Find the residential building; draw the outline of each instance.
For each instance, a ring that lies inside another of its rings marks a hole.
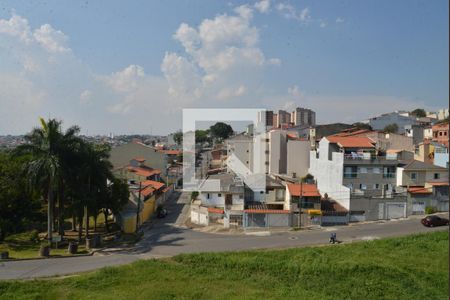
[[[402,161],[397,168],[396,175],[396,185],[406,187],[418,187],[416,186],[425,187],[426,182],[430,182],[434,180],[448,180],[448,169],[428,163],[415,160],[409,161]]]
[[[431,207],[438,211],[448,211],[449,207],[449,184],[448,180],[442,180],[436,181],[426,182],[424,187],[414,187],[408,188],[408,209],[410,214],[425,214],[426,207]]]
[[[439,166],[449,169],[449,148],[444,146],[445,145],[437,144],[438,143],[434,144],[434,159],[433,164]]]
[[[449,109],[447,108],[445,109],[440,109],[437,114],[438,121],[439,120],[443,120],[449,117]]]
[[[130,160],[129,164],[118,168],[114,169],[115,174],[125,179],[132,184],[142,182],[146,180],[160,181],[161,177],[161,170],[152,168],[146,164],[146,160],[143,158],[137,157]]]
[[[273,117],[275,116],[273,111],[269,110],[265,110],[258,113],[258,122],[264,122],[266,127],[266,128],[270,128],[274,126],[274,120],[276,120],[277,119]]]
[[[308,154],[310,149],[310,142],[299,138],[293,134],[289,133],[285,130],[277,130],[275,129],[268,132],[267,146],[266,149],[266,165],[268,165],[268,173],[273,174],[286,174],[290,176],[294,176],[300,178],[308,174],[309,162]]]
[[[315,126],[316,122],[316,117],[315,112],[309,109],[298,107],[291,113],[291,124],[292,122],[294,126],[302,126],[304,125]]]
[[[348,136],[359,137],[367,137],[374,141],[376,149],[380,151],[385,151],[388,149],[394,149],[410,151],[414,151],[414,145],[413,138],[403,135],[392,133],[385,133],[380,131],[376,131],[364,129],[351,128],[342,131],[333,135],[334,136],[340,136],[344,137]]]
[[[198,198],[201,202],[202,206],[234,210],[244,210],[244,184],[235,175],[228,173],[209,175],[199,186],[199,194]]]
[[[253,137],[245,134],[239,134],[229,138],[225,142],[226,152],[228,156],[234,155],[248,170],[253,170]]]
[[[393,124],[397,124],[398,128],[398,132],[397,133],[401,134],[405,134],[405,126],[410,126],[418,123],[415,117],[411,116],[406,112],[393,112],[389,113],[383,114],[379,116],[369,119],[369,124],[373,129],[378,130],[382,130],[388,125]]]
[[[284,125],[286,125],[290,123],[291,121],[291,114],[283,110],[278,110],[278,112],[276,115],[276,121],[273,127],[280,128]],[[275,118],[275,115],[274,116]]]
[[[141,158],[150,166],[161,171],[161,176],[165,182],[167,179],[167,172],[170,165],[170,160],[173,160],[173,155],[163,152],[152,147],[144,144],[140,142],[135,141],[125,144],[121,145],[112,149],[110,155],[109,159],[115,169],[121,168],[129,164],[130,160],[137,157]]]
[[[425,128],[424,126],[423,132],[423,136],[424,140],[429,139],[430,141],[433,137],[433,135],[432,126],[426,126]]]
[[[405,125],[405,136],[410,137],[412,138],[413,142],[414,146],[415,145],[423,141],[424,139],[424,126],[417,124],[413,124],[415,125]]]
[[[350,221],[370,220],[401,217],[406,215],[406,196],[397,195],[400,191],[396,184],[396,172],[398,161],[398,155],[404,154],[400,152],[390,152],[385,155],[380,155],[376,150],[374,141],[366,137],[347,137],[331,136],[322,139],[319,143],[318,151],[311,151],[309,172],[313,175],[317,182],[318,190],[350,212]]]
[[[432,128],[433,136],[432,140],[435,142],[445,145],[447,147],[449,147],[449,124],[447,121],[446,123],[442,123],[433,125]]]

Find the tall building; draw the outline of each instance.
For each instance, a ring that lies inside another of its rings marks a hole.
[[[282,126],[282,125],[289,124],[291,121],[291,114],[283,110],[278,110],[278,113],[276,119],[276,124],[274,124],[274,127],[279,128],[283,127]]]
[[[316,122],[316,119],[315,112],[309,109],[298,107],[292,112],[291,117],[291,122],[296,126],[302,125],[306,125],[315,126]]]
[[[273,111],[269,110],[264,110],[266,111],[260,111],[258,114],[258,121],[262,122],[263,120],[264,122],[266,127],[273,127],[274,125],[274,115]],[[265,114],[265,119],[264,117]]]

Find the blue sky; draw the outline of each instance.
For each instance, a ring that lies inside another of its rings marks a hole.
[[[359,121],[386,111],[422,107],[433,110],[448,106],[448,50],[448,1],[264,1],[3,1],[0,5],[0,80],[0,134],[25,132],[35,125],[39,116],[62,118],[66,125],[79,124],[85,133],[168,133],[181,127],[181,109],[189,107],[262,107],[270,109],[291,109],[296,106],[310,107],[316,111],[319,123]]]

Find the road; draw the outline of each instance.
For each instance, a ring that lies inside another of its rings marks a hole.
[[[313,230],[282,232],[256,232],[240,235],[216,234],[200,232],[179,226],[189,214],[186,204],[189,200],[185,193],[180,198],[174,197],[168,204],[169,215],[164,219],[157,220],[150,228],[146,228],[144,237],[135,247],[108,251],[92,256],[0,262],[0,279],[20,279],[62,275],[93,270],[107,266],[115,266],[130,263],[137,260],[172,256],[183,253],[252,250],[251,249],[301,247],[327,243],[331,231],[337,232],[337,238],[345,243],[389,237],[406,235],[414,233],[429,232],[439,230],[448,230],[448,227],[428,228],[421,225],[418,218],[402,220],[360,224],[356,223],[348,226],[339,226]]]

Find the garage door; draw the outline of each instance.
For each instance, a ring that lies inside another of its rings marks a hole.
[[[406,217],[406,204],[404,203],[386,203],[386,207],[387,217],[389,219],[393,219]]]
[[[425,212],[425,203],[423,202],[413,202],[412,209],[413,214],[424,214]]]

